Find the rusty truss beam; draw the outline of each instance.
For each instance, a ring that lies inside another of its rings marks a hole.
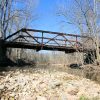
[[[91,40],[93,41],[91,37],[84,36],[72,34],[61,33],[59,32],[54,32],[41,30],[31,29],[26,29],[24,28],[10,35],[6,38],[5,39],[5,45],[6,47],[15,48],[21,48],[32,49],[36,49],[37,51],[42,50],[50,50],[65,51],[66,53],[70,53],[78,51],[82,51],[86,50],[84,49],[83,38],[87,43],[87,40]]]

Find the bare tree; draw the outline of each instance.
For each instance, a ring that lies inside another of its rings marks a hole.
[[[99,20],[98,20],[100,17],[98,16],[99,8],[100,10],[99,2],[97,2],[93,2],[96,0],[92,1],[94,0],[64,0],[64,1],[59,7],[59,11],[58,9],[57,14],[58,16],[62,16],[64,17],[64,21],[62,22],[69,24],[71,24],[77,27],[82,35],[85,35],[93,37],[93,41],[95,42],[95,46],[98,63],[100,61],[99,52],[99,30],[98,32],[99,28],[98,26]],[[96,3],[96,5],[99,7],[95,8],[93,7],[95,7],[95,4]],[[67,5],[69,2],[70,6],[70,7]],[[97,9],[97,11],[95,11],[93,10]]]
[[[38,4],[38,0],[37,1],[35,0],[28,0],[30,1],[26,0],[0,0],[0,32],[2,39],[6,38],[9,34],[10,35],[14,32],[24,27],[29,27],[31,23],[35,20],[36,20],[37,16],[36,12],[35,14],[34,11]],[[13,54],[19,53],[18,54],[20,58],[22,52],[24,51],[20,49],[18,49],[14,50],[14,53],[13,50],[14,49],[8,49],[8,55],[11,56],[11,52]],[[16,51],[18,52],[15,53],[15,51]]]
[[[11,34],[14,30],[15,32],[15,28],[17,30],[24,27],[29,26],[30,23],[31,25],[30,21],[31,23],[35,18],[36,20],[36,14],[34,12],[35,6],[36,8],[37,2],[38,0],[37,1],[33,0],[28,0],[30,1],[24,0],[19,1],[21,0],[0,0],[0,33],[2,34],[2,38],[5,38],[9,32]]]
[[[8,27],[9,21],[11,18],[11,10],[12,0],[1,0],[0,3],[0,31],[2,38],[5,38],[6,36],[6,32]]]

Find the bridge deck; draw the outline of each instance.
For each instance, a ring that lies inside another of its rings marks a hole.
[[[33,44],[31,43],[30,45],[30,43],[16,42],[5,42],[5,46],[8,48],[18,48],[31,49],[35,49],[36,51],[43,50],[50,50],[54,51],[52,50],[60,51],[64,51],[66,53],[70,53],[77,52],[75,51],[77,50],[72,47],[68,47],[60,46],[62,47],[56,46],[46,45],[42,46],[42,45]]]

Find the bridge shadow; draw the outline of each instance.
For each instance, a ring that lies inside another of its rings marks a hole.
[[[22,67],[35,65],[35,62],[33,61],[27,61],[23,59],[17,59],[16,62],[16,64],[18,67]]]
[[[10,66],[10,68],[16,67],[17,68],[22,68],[28,66],[35,66],[34,60],[33,62],[29,61],[26,61],[22,59],[18,59],[15,61],[10,60],[12,59],[6,58],[5,61],[1,62],[0,63],[0,72],[6,71],[6,72],[10,70],[8,70]]]

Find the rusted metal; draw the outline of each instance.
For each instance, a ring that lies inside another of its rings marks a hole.
[[[73,34],[69,34],[58,32],[54,32],[41,30],[31,29],[23,29],[25,28],[22,29],[20,30],[24,32],[27,31],[40,32],[53,34],[66,35],[76,37],[77,36],[78,37],[87,38],[88,36],[77,35]],[[90,37],[89,36],[89,38],[90,38]]]
[[[86,38],[88,40],[92,38],[90,37],[84,36],[72,34],[61,33],[57,32],[46,31],[42,30],[28,29],[22,29],[16,32],[11,35],[10,35],[6,38],[5,39],[5,46],[7,47],[16,48],[20,48],[35,49],[38,51],[41,50],[51,50],[66,51],[64,52],[69,53],[76,52],[78,49],[78,51],[82,51],[83,46],[80,40],[82,38]],[[22,41],[16,41],[21,38],[22,38]],[[35,34],[34,36],[32,35]],[[75,39],[72,39],[73,38]]]

